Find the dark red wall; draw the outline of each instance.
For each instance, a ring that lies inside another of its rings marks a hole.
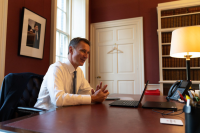
[[[143,26],[144,48],[144,53],[145,75],[145,82],[149,79],[151,84],[158,84],[159,78],[159,61],[158,44],[157,27],[158,29],[157,11],[156,6],[157,8],[158,3],[162,3],[172,1],[177,1],[175,0],[90,0],[90,18],[89,22],[92,23],[107,21],[122,19],[137,17],[143,17]]]
[[[8,10],[7,31],[6,49],[5,70],[5,76],[9,73],[31,72],[44,75],[46,72],[49,66],[50,45],[50,34],[51,6],[51,0],[9,0],[8,3]],[[46,18],[46,27],[45,36],[44,53],[43,58],[42,60],[38,59],[30,58],[28,57],[18,56],[18,47],[19,43],[21,26],[22,20],[22,8],[25,7],[34,12],[40,15],[45,18]]]

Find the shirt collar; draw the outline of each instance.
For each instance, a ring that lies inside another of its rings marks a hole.
[[[73,73],[75,70],[74,66],[73,66],[69,60],[68,58],[66,61],[67,62],[65,62],[70,73]]]

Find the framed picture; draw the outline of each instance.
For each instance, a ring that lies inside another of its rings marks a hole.
[[[23,18],[22,29],[21,38],[21,42],[19,46],[19,55],[24,56],[32,57],[34,58],[43,59],[44,43],[45,37],[46,19],[43,17],[35,13],[24,7],[23,10]]]

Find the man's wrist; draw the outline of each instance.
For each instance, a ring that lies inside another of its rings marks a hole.
[[[92,103],[96,102],[94,101],[94,97],[95,96],[91,95],[91,103]]]

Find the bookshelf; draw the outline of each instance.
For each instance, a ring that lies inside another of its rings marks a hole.
[[[169,89],[172,84],[177,80],[186,80],[186,59],[184,58],[174,58],[170,57],[170,51],[171,39],[172,31],[176,29],[181,27],[194,26],[200,26],[200,1],[198,0],[191,0],[187,1],[183,0],[185,1],[176,1],[158,4],[157,10],[158,18],[158,28],[157,32],[158,34],[159,56],[159,72],[160,80],[159,78],[161,96],[162,95],[167,95]],[[190,63],[190,69],[192,84],[192,88],[195,89],[199,89],[200,79],[200,58],[191,58]]]

